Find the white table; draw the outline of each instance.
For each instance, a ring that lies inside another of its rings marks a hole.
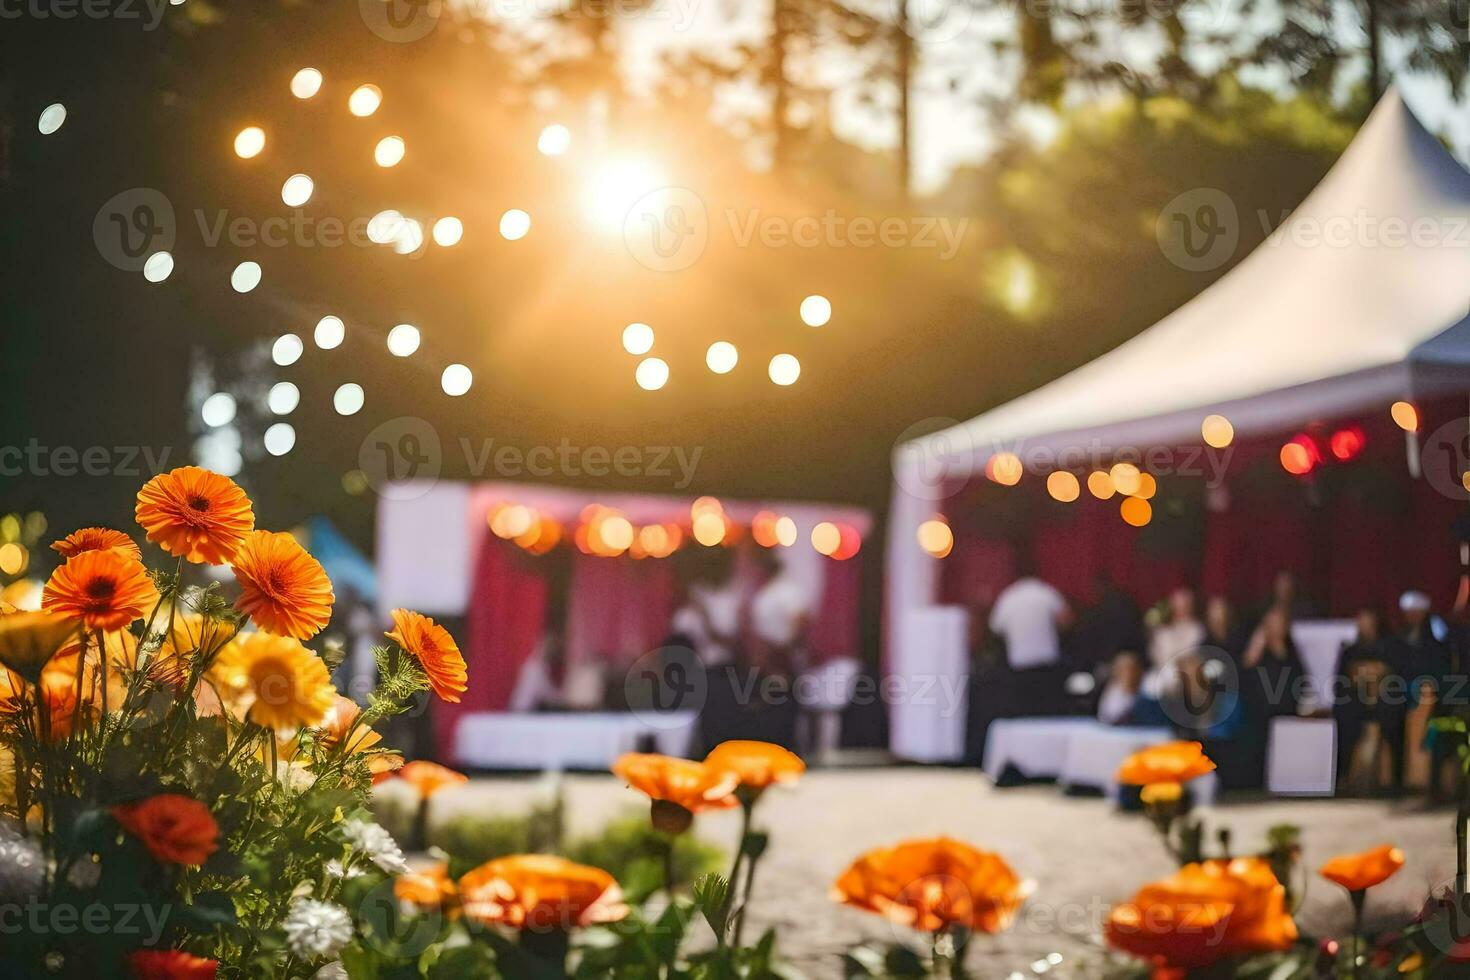
[[[1344,644],[1351,643],[1356,636],[1356,626],[1352,620],[1305,620],[1294,623],[1290,629],[1308,678],[1308,685],[1304,699],[1308,708],[1327,708],[1331,707],[1332,687],[1337,661]]]
[[[984,772],[996,780],[1011,766],[1027,779],[1055,778],[1061,786],[1100,789],[1109,799],[1116,800],[1121,794],[1115,776],[1126,757],[1148,746],[1175,739],[1168,729],[1109,726],[1087,717],[1045,717],[1041,718],[1000,719],[992,722],[987,732]],[[1195,802],[1203,806],[1214,802],[1218,781],[1212,772],[1189,783]]]
[[[692,741],[697,717],[694,712],[673,712],[659,716],[657,724],[645,721],[634,713],[472,713],[461,719],[456,729],[454,761],[462,766],[487,769],[550,770],[580,769],[605,771],[622,754],[635,751],[651,736],[658,752],[676,756],[686,756]]]
[[[1267,761],[1267,790],[1273,794],[1295,796],[1331,796],[1335,790],[1336,762],[1336,727],[1333,719],[1278,717],[1272,718]]]
[[[889,662],[884,682],[891,695],[889,711],[890,749],[895,756],[908,761],[929,763],[958,761],[964,756],[968,698],[970,616],[967,609],[957,606],[930,606],[903,613],[898,624],[904,641]]]
[[[1082,787],[1102,790],[1107,799],[1116,801],[1121,793],[1116,777],[1118,769],[1129,756],[1152,745],[1175,740],[1176,736],[1167,729],[1108,726],[1094,721],[1092,729],[1078,732],[1069,740],[1066,755],[1058,780],[1065,788]],[[1187,783],[1196,805],[1210,805],[1215,801],[1218,780],[1212,771]]]
[[[1027,779],[1055,779],[1061,776],[1067,757],[1069,744],[1074,735],[1097,727],[1099,722],[1087,717],[1034,717],[992,720],[987,730],[982,770],[993,780],[998,780],[1010,766]]]

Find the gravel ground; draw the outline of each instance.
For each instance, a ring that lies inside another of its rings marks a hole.
[[[1145,881],[1168,874],[1171,865],[1144,819],[1120,813],[1100,799],[1066,797],[1053,787],[1035,786],[997,790],[976,772],[949,769],[884,768],[811,772],[797,786],[772,791],[758,810],[758,822],[772,831],[772,844],[761,868],[751,926],[777,925],[785,957],[813,980],[840,977],[838,953],[864,941],[913,937],[879,918],[829,902],[827,888],[848,862],[866,849],[910,837],[946,834],[1003,854],[1017,871],[1035,880],[1037,889],[1016,927],[1004,935],[976,940],[971,966],[978,978],[1003,978],[1056,951],[1066,959],[1049,976],[1097,975],[1080,967],[1099,958],[1095,935],[1108,905],[1127,898]],[[1453,874],[1453,813],[1412,803],[1264,800],[1217,805],[1206,814],[1208,826],[1230,825],[1238,851],[1255,848],[1273,823],[1302,825],[1305,866],[1314,869],[1333,854],[1392,841],[1407,851],[1408,865],[1397,877],[1371,894],[1368,916],[1387,920],[1416,910],[1431,887],[1446,882]],[[610,776],[572,775],[563,781],[571,832],[591,831],[618,813],[642,808],[642,798]],[[452,813],[510,814],[523,811],[547,786],[535,778],[488,778],[443,795],[436,804],[435,821]],[[1350,918],[1347,899],[1337,888],[1318,879],[1310,883],[1299,922],[1319,936],[1343,929]],[[739,829],[733,811],[699,816],[696,833],[731,849]]]

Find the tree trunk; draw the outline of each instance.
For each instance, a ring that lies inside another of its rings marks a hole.
[[[772,0],[772,16],[770,40],[771,58],[771,83],[773,87],[772,110],[772,169],[779,172],[787,167],[789,153],[788,111],[790,95],[787,74],[787,46],[790,32],[792,12],[790,8],[791,0]]]
[[[912,137],[911,92],[913,82],[914,42],[911,29],[909,0],[898,0],[897,43],[897,79],[899,91],[899,179],[901,196],[906,199],[911,191],[913,156]]]
[[[1371,89],[1371,102],[1375,105],[1384,90],[1379,0],[1364,0],[1366,8],[1365,28],[1368,34],[1369,52],[1369,78]]]

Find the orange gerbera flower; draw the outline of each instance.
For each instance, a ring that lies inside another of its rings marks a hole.
[[[1297,928],[1285,905],[1285,892],[1266,861],[1258,858],[1243,858],[1230,861],[1217,860],[1187,865],[1170,877],[1143,887],[1131,901],[1113,908],[1105,925],[1105,938],[1111,946],[1147,961],[1159,972],[1201,969],[1232,956],[1286,950],[1297,940]]]
[[[138,545],[124,533],[113,529],[98,527],[90,527],[77,530],[52,544],[51,548],[67,559],[86,551],[118,549],[133,559],[141,561],[142,556]]]
[[[99,675],[100,658],[95,637],[87,636],[72,640],[48,663],[43,673],[43,682],[76,686],[78,663],[85,639],[86,661],[81,667],[83,700],[100,702]],[[126,630],[114,630],[101,635],[107,658],[107,704],[110,711],[120,709],[130,686],[124,672],[136,668],[137,640]],[[151,660],[150,676],[176,685],[181,682],[156,653]]]
[[[457,645],[449,633],[432,619],[419,613],[404,609],[394,609],[391,613],[395,629],[384,635],[417,659],[424,671],[435,694],[445,702],[458,703],[463,692],[467,690],[467,670],[465,661]]]
[[[218,964],[216,960],[203,958],[178,950],[140,950],[131,954],[128,961],[132,976],[138,980],[215,980]]]
[[[238,637],[218,659],[211,673],[223,690],[221,694],[252,721],[279,733],[319,724],[332,705],[335,692],[325,663],[296,639],[253,631]]]
[[[144,616],[159,601],[159,594],[148,572],[140,562],[115,549],[83,552],[70,559],[55,570],[45,586],[41,603],[44,609],[80,618],[89,630],[117,630]]]
[[[1216,764],[1206,756],[1200,742],[1174,741],[1151,746],[1134,753],[1124,760],[1117,773],[1117,781],[1127,785],[1146,786],[1163,783],[1183,783],[1215,770]]]
[[[112,807],[110,813],[127,832],[140,840],[157,861],[190,866],[201,865],[218,848],[219,828],[208,808],[202,802],[181,794],[163,793],[138,801]]]
[[[442,862],[430,868],[402,874],[395,880],[394,891],[396,898],[422,909],[446,911],[452,918],[458,915],[458,887],[449,875],[446,863]]]
[[[38,682],[45,665],[77,632],[81,624],[77,618],[59,612],[13,612],[0,614],[0,663],[32,684]]]
[[[652,825],[663,832],[677,835],[687,830],[695,813],[705,810],[730,808],[739,805],[734,793],[739,784],[739,776],[733,772],[715,769],[705,763],[654,754],[630,753],[622,756],[612,765],[612,772],[622,778],[632,787],[650,797]]]
[[[735,773],[741,788],[757,794],[773,784],[795,782],[805,770],[805,764],[797,755],[782,747],[761,741],[731,740],[717,746],[706,756],[705,765],[717,771]]]
[[[49,719],[50,740],[56,741],[68,738],[79,723],[86,726],[98,713],[95,703],[90,696],[89,690],[85,688],[80,699],[74,677],[63,677],[57,672],[48,671],[43,673],[39,688],[40,696],[44,699]]]
[[[576,927],[617,921],[629,914],[618,885],[608,872],[549,855],[514,855],[490,861],[464,875],[458,884],[464,915],[477,921],[533,931],[566,930]]]
[[[891,920],[930,933],[954,925],[989,934],[1006,929],[1034,886],[1018,877],[1002,857],[945,837],[904,842],[894,847],[871,850],[851,865],[833,884],[832,899],[882,915]]]
[[[223,564],[229,561],[247,533],[254,528],[254,516],[250,500],[241,488],[227,477],[198,467],[185,466],[154,477],[138,492],[135,513],[137,521],[146,531],[148,540],[158,543],[166,552],[195,563]]]
[[[408,763],[398,770],[398,776],[410,784],[421,797],[429,797],[445,789],[461,786],[468,782],[468,777],[444,766],[425,760],[418,760]]]
[[[351,699],[338,694],[334,696],[333,703],[316,729],[323,744],[329,747],[337,746],[350,736],[350,741],[343,750],[345,754],[357,754],[371,749],[381,741],[381,735],[368,725],[356,725],[361,713],[361,707]]]
[[[318,633],[330,620],[334,597],[329,579],[319,562],[304,550],[290,533],[257,530],[249,533],[236,551],[232,568],[242,590],[235,608],[251,617],[258,627],[268,632],[304,640]]]
[[[1319,872],[1323,877],[1340,885],[1351,892],[1363,891],[1385,881],[1399,871],[1405,863],[1405,856],[1402,850],[1391,845],[1383,845],[1362,853],[1341,855],[1333,858],[1323,865]]]

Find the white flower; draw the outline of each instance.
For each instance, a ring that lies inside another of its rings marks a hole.
[[[45,872],[45,857],[38,844],[29,838],[19,836],[5,827],[0,827],[0,900],[17,901],[39,894],[44,884]]]
[[[346,867],[339,859],[330,859],[325,866],[326,875],[335,879],[349,879],[362,876],[365,872],[355,867]]]
[[[343,824],[342,831],[349,845],[355,850],[360,852],[385,872],[392,874],[402,874],[410,870],[401,850],[390,834],[377,823],[354,819]]]
[[[334,960],[321,967],[314,975],[314,980],[349,980],[349,976],[344,966],[340,960]]]
[[[283,925],[289,948],[294,955],[307,959],[326,956],[335,956],[353,938],[353,924],[348,912],[340,905],[307,898],[298,898],[293,901]]]

